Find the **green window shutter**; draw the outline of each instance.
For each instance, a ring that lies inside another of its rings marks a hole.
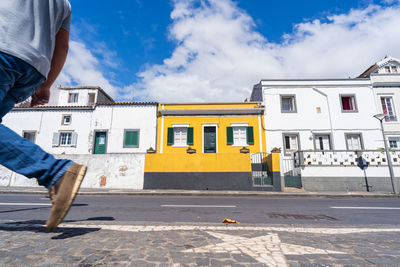
[[[188,127],[187,132],[187,144],[189,145],[193,145],[194,141],[194,131],[193,127]]]
[[[248,127],[247,128],[247,132],[246,130],[247,136],[247,143],[250,145],[254,144],[254,131],[252,126]]]
[[[125,141],[124,145],[127,146],[138,146],[138,131],[126,131],[125,134]]]
[[[167,141],[167,145],[173,145],[174,143],[174,128],[170,127],[168,128]]]
[[[225,128],[227,129],[227,143],[228,145],[232,145],[234,141],[233,138],[233,127],[229,127]]]

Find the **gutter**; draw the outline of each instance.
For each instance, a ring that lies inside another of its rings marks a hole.
[[[263,108],[240,108],[238,109],[173,109],[159,110],[160,115],[254,115],[263,114],[264,110]]]

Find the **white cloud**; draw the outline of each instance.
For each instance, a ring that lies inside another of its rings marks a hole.
[[[71,41],[71,50],[64,70],[58,81],[63,84],[99,85],[117,99],[130,99],[135,95],[136,100],[153,101],[170,101],[174,102],[185,101],[242,101],[249,96],[253,85],[263,78],[314,78],[355,77],[375,62],[389,54],[395,57],[400,57],[400,37],[398,28],[400,24],[400,1],[391,1],[392,5],[371,5],[364,9],[353,9],[347,13],[328,16],[319,20],[309,21],[295,25],[292,32],[285,35],[282,43],[273,43],[257,32],[253,19],[232,0],[175,0],[171,17],[173,21],[169,29],[169,39],[177,45],[172,54],[160,64],[147,66],[143,72],[138,73],[139,82],[121,87],[114,86],[114,82],[109,79],[110,75],[104,75],[106,69],[115,68],[114,64],[116,55],[107,51],[106,47],[99,47],[107,52],[103,57],[99,56],[99,51],[91,51],[83,42]],[[108,64],[108,68],[100,67]]]
[[[287,35],[282,43],[271,43],[256,31],[253,20],[246,12],[238,8],[236,4],[230,0],[207,0],[195,6],[195,1],[185,0],[176,0],[171,16],[173,23],[170,28],[170,39],[177,43],[173,54],[160,65],[152,65],[139,74],[141,82],[135,85],[139,97],[143,99],[166,101],[240,101],[249,96],[253,85],[263,78],[276,78],[295,77],[299,78],[322,77],[340,77],[357,76],[372,64],[388,54],[399,57],[400,38],[398,27],[400,23],[400,10],[399,5],[387,7],[372,5],[365,9],[354,9],[347,13],[298,24],[294,28],[293,32]]]
[[[105,51],[104,56],[101,60],[90,51],[83,42],[74,41],[70,41],[68,57],[62,72],[58,78],[55,84],[68,85],[77,85],[100,86],[105,90],[113,97],[118,97],[120,88],[113,86],[109,80],[105,77],[103,69],[101,67],[102,64],[114,66],[111,59],[114,54]],[[98,48],[95,52],[99,53]]]

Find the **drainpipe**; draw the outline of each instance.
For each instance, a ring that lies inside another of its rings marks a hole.
[[[332,150],[334,149],[334,145],[333,130],[332,124],[331,113],[328,97],[329,96],[316,88],[314,86],[312,89],[318,93],[322,95],[326,98],[328,110],[329,118],[330,127],[331,135],[330,141],[332,146],[331,149]],[[315,140],[314,141],[315,143]]]

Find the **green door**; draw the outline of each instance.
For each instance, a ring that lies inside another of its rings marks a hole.
[[[204,153],[216,153],[216,127],[212,126],[207,126],[209,127],[204,127]]]
[[[106,150],[106,132],[96,132],[95,135],[95,141],[94,154],[105,154]]]

